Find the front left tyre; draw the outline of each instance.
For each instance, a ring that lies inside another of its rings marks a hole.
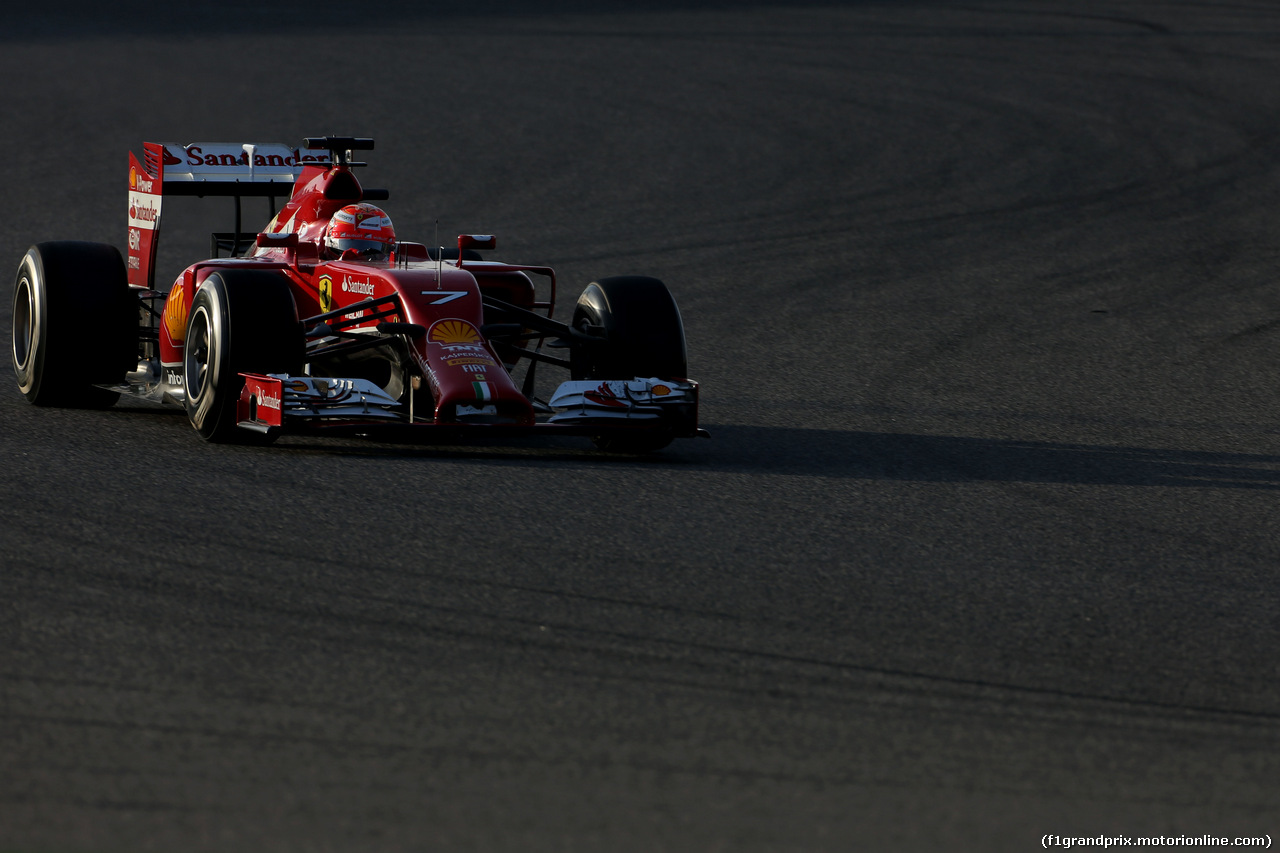
[[[600,279],[588,285],[579,298],[573,314],[573,328],[600,340],[592,345],[580,345],[571,350],[570,358],[572,379],[622,379],[645,378],[682,379],[687,376],[686,341],[680,312],[670,291],[661,280],[643,276],[619,276]],[[593,437],[593,441],[600,450],[625,453],[645,453],[666,447],[676,435],[670,428],[635,430],[632,434]]]
[[[11,356],[20,391],[32,404],[92,407],[112,406],[120,394],[95,386],[120,383],[137,362],[137,307],[130,295],[123,261],[118,250],[111,245],[74,241],[56,241],[32,245],[20,263],[15,280],[12,317]]]

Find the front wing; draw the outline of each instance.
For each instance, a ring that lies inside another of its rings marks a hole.
[[[552,396],[547,417],[533,426],[502,422],[494,417],[497,410],[478,401],[475,407],[459,406],[454,421],[443,423],[417,418],[413,411],[368,380],[358,379],[242,373],[245,385],[238,402],[238,427],[267,434],[412,432],[423,439],[485,434],[494,435],[558,434],[599,437],[663,431],[675,437],[706,437],[706,431],[698,428],[698,384],[690,380],[663,380],[639,377],[628,380],[586,380],[563,382]]]

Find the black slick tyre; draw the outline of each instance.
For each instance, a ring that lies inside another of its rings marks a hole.
[[[119,251],[111,245],[74,241],[56,241],[32,245],[20,263],[15,280],[12,317],[11,356],[20,391],[31,404],[106,408],[115,403],[120,394],[94,386],[120,383],[137,362],[137,305],[130,295],[124,265]]]
[[[228,270],[211,274],[199,287],[189,310],[184,345],[184,378],[185,406],[190,422],[201,437],[210,442],[262,442],[266,436],[237,428],[237,405],[244,383],[239,373],[301,373],[304,354],[304,336],[287,279],[276,273],[258,270]]]
[[[588,285],[577,301],[572,322],[575,329],[601,339],[599,344],[574,346],[570,356],[570,369],[573,379],[618,379],[647,378],[682,379],[687,377],[687,354],[685,336],[680,312],[668,288],[659,279],[642,276],[618,276],[600,279]],[[670,443],[673,436],[668,430],[639,431],[633,436],[597,436],[592,441],[602,450],[631,453],[641,453],[659,449]]]

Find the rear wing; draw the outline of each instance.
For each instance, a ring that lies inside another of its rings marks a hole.
[[[272,199],[291,196],[296,181],[307,165],[328,167],[331,161],[330,151],[300,149],[280,143],[196,143],[185,145],[170,143],[145,143],[142,162],[130,151],[127,272],[129,284],[152,289],[163,196],[230,197],[235,199],[235,224],[233,253],[239,246],[241,222],[240,198],[245,197],[266,197]]]

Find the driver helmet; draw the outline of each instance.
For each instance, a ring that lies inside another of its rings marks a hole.
[[[334,213],[325,231],[324,242],[325,248],[339,259],[351,251],[357,252],[353,259],[368,261],[388,261],[396,243],[394,228],[388,215],[377,206],[365,202],[345,206]]]

